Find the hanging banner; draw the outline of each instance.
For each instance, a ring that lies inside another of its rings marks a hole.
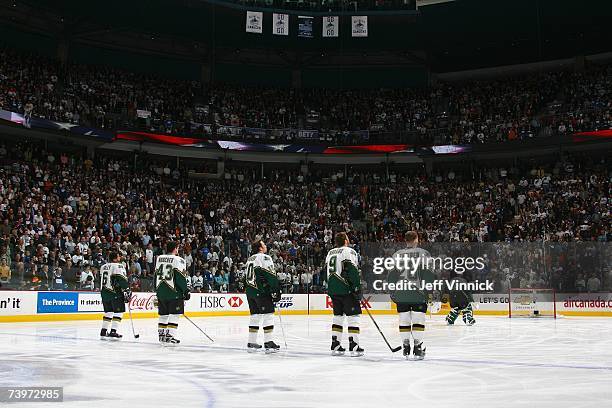
[[[289,14],[281,14],[273,13],[273,18],[272,33],[275,35],[282,35],[287,36],[289,32]]]
[[[368,16],[352,16],[352,37],[368,37]]]
[[[247,11],[246,18],[246,32],[257,33],[261,34],[263,31],[262,26],[263,28],[263,13],[261,12]]]
[[[322,37],[338,37],[339,27],[339,16],[327,16],[323,18],[322,31]]]
[[[151,111],[143,110],[138,110],[137,108],[137,117],[140,118],[145,118],[143,119],[150,118],[151,116]]]
[[[313,24],[314,18],[309,16],[298,16],[298,37],[309,38],[313,38]]]

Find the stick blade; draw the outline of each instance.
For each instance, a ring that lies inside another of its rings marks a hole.
[[[402,348],[402,346],[398,346],[398,347],[393,348],[390,350],[394,353],[395,353],[401,350]]]

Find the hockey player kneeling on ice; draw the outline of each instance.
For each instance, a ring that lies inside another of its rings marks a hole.
[[[158,328],[159,340],[161,344],[175,345],[181,342],[176,338],[178,327],[179,318],[184,312],[184,302],[190,299],[190,294],[187,281],[186,266],[185,260],[178,256],[178,245],[174,242],[168,242],[166,248],[167,254],[158,256],[155,267],[155,283],[158,306],[159,319]]]
[[[108,339],[117,340],[123,337],[117,333],[118,326],[122,319],[122,315],[125,311],[125,303],[130,301],[131,293],[129,288],[125,266],[121,262],[120,255],[116,252],[111,252],[109,256],[110,263],[105,264],[100,268],[101,290],[101,294],[104,311],[103,322],[102,328],[100,334],[100,339]],[[109,326],[111,327],[109,332]]]
[[[255,352],[262,347],[257,342],[258,333],[261,325],[263,325],[264,335],[264,349],[266,353],[272,353],[277,351],[281,348],[272,340],[273,328],[274,330],[273,320],[275,307],[274,303],[280,301],[281,297],[280,286],[275,270],[272,258],[266,254],[267,250],[265,243],[261,240],[257,240],[252,243],[252,249],[255,254],[248,258],[246,265],[245,281],[247,298],[250,312],[249,335],[247,346],[248,352]]]
[[[419,241],[418,234],[414,231],[408,231],[405,236],[407,247],[396,252],[392,257],[421,259],[419,266],[411,262],[412,266],[401,270],[395,269],[389,273],[388,282],[395,284],[403,283],[403,289],[390,292],[391,300],[396,303],[399,319],[399,330],[403,345],[403,355],[408,359],[411,353],[410,337],[413,337],[413,351],[415,359],[421,360],[425,357],[426,349],[423,342],[425,329],[425,320],[428,304],[429,292],[420,289],[422,282],[433,282],[435,278],[434,274],[428,270],[426,260],[430,258],[429,252],[418,247]],[[409,288],[408,283],[412,284],[414,289]]]
[[[342,232],[335,235],[336,248],[328,252],[326,259],[326,268],[328,279],[328,294],[332,301],[333,308],[332,337],[331,350],[333,355],[342,355],[346,352],[342,345],[343,326],[345,315],[348,324],[349,344],[349,351],[352,356],[362,356],[364,351],[359,344],[359,338],[360,330],[359,323],[361,312],[361,281],[358,266],[358,256],[354,249],[349,247],[350,243],[346,233]]]
[[[472,308],[473,297],[471,292],[462,290],[449,291],[449,297],[451,310],[446,317],[447,325],[453,325],[458,316],[462,314],[463,323],[470,326],[476,322],[473,316],[473,306]],[[469,277],[468,272],[466,272],[466,276],[459,275],[453,278],[455,281],[464,283],[468,281]]]

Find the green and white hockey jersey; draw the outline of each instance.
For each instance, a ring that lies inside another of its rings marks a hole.
[[[279,281],[274,266],[272,258],[268,255],[261,253],[257,253],[248,258],[246,265],[245,281],[246,285],[246,292],[247,296],[252,298],[264,295],[270,295],[271,293],[279,291]]]
[[[120,263],[105,263],[100,269],[101,296],[103,301],[111,301],[119,298],[123,298],[123,290],[129,287],[127,277],[127,273],[124,265]]]
[[[325,263],[328,280],[328,295],[345,295],[351,293],[358,293],[361,289],[361,279],[358,267],[358,256],[355,250],[349,247],[345,246],[330,250],[327,255]]]
[[[158,300],[165,301],[180,299],[184,299],[184,294],[189,291],[187,281],[186,264],[184,259],[178,256],[170,255],[162,255],[157,258],[155,270],[155,287]]]
[[[419,304],[428,302],[430,291],[420,289],[424,283],[431,283],[435,280],[435,276],[429,268],[431,256],[427,250],[418,247],[401,249],[394,253],[393,258],[396,259],[408,260],[406,267],[392,270],[387,277],[390,284],[404,284],[403,288],[389,291],[392,300],[396,303],[402,303]],[[413,289],[409,289],[408,284],[411,283]]]

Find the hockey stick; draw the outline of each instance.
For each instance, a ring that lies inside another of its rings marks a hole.
[[[389,347],[390,351],[394,353],[400,351],[402,348],[402,346],[398,346],[394,348],[392,347],[382,331],[370,312],[368,307],[366,305],[365,299],[362,295],[362,299],[363,301],[362,303],[364,308],[374,324],[380,334],[388,347]]]
[[[212,342],[214,343],[214,340],[209,336],[194,322],[187,316],[184,314],[182,315],[193,325],[205,336]]]
[[[279,319],[279,321],[281,328],[282,333],[285,347],[285,349],[287,349],[287,345],[286,338],[285,334],[284,327],[282,320],[280,307],[277,307]]]
[[[128,310],[130,319],[131,327],[133,334],[134,338],[137,339],[141,336],[135,332],[133,321],[130,304],[128,302]]]

